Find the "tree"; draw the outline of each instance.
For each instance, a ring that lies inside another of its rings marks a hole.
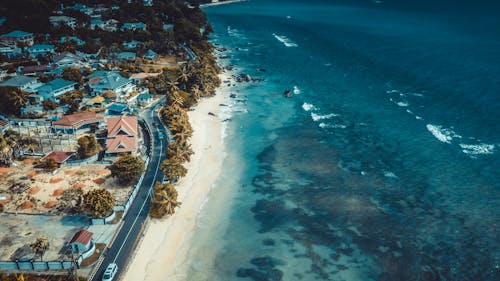
[[[80,70],[76,68],[65,68],[62,73],[62,78],[63,78],[67,80],[75,82],[79,84],[80,84],[84,81],[83,80],[82,74]]]
[[[161,218],[167,215],[171,215],[175,213],[175,208],[181,205],[181,203],[177,201],[178,193],[173,185],[169,183],[165,184],[160,184],[162,183],[157,182],[154,187],[154,194],[151,200],[150,216],[154,218]]]
[[[13,115],[18,116],[21,108],[27,102],[29,97],[29,93],[27,93],[17,88],[13,87],[0,87],[0,112],[1,112],[7,115]]]
[[[44,161],[43,165],[47,170],[51,171],[55,171],[59,166],[55,159],[53,158],[49,158]]]
[[[98,218],[102,218],[108,216],[113,212],[113,208],[115,204],[115,196],[108,191],[104,189],[95,189],[91,190],[84,195],[84,207],[86,211],[94,217]]]
[[[141,158],[137,156],[129,155],[124,155],[117,159],[109,168],[111,172],[111,176],[116,177],[119,184],[129,184],[135,182],[144,171],[144,164]]]
[[[78,148],[77,152],[79,156],[80,160],[81,159],[87,158],[94,155],[103,149],[102,148],[98,143],[94,135],[86,135],[81,137],[78,140]]]
[[[42,102],[44,110],[47,111],[53,110],[57,108],[58,106],[59,105],[55,102],[49,99],[50,100],[45,100]]]
[[[187,171],[187,170],[182,164],[182,159],[176,158],[177,157],[173,157],[171,158],[166,159],[162,162],[161,167],[160,167],[163,172],[165,176],[172,180],[177,180],[186,175]]]
[[[40,255],[41,260],[43,260],[43,256],[46,251],[48,250],[49,246],[49,244],[48,239],[43,236],[39,236],[34,243],[30,244],[30,246],[35,253],[35,255]]]

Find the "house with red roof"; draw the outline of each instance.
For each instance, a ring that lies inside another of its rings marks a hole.
[[[0,119],[0,132],[2,132],[2,133],[6,131],[10,127],[8,122],[2,119]]]
[[[68,134],[84,133],[89,130],[92,126],[99,127],[104,121],[103,116],[99,115],[94,112],[82,112],[63,116],[62,118],[52,123],[52,128],[57,132],[62,132]]]
[[[90,250],[94,249],[95,251],[95,246],[92,237],[93,237],[93,233],[88,231],[84,229],[83,229],[75,233],[69,244],[71,248],[74,253],[86,253]]]
[[[74,152],[54,151],[52,151],[41,159],[42,161],[45,160],[50,159],[50,158],[55,160],[57,164],[62,165],[67,161],[72,158],[75,154]]]
[[[121,116],[117,117],[112,117],[107,119],[108,133],[106,143],[106,149],[105,153],[107,157],[115,157],[121,154],[126,153],[133,154],[137,151],[138,147],[138,124],[136,116]]]

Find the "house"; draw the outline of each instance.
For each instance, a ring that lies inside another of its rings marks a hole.
[[[97,28],[104,29],[106,25],[104,21],[100,19],[94,19],[90,21],[90,27],[93,31],[94,30]]]
[[[86,106],[95,107],[99,108],[102,107],[103,103],[105,102],[105,98],[101,96],[96,96],[92,98],[87,100],[85,103]]]
[[[34,44],[34,35],[31,33],[23,31],[17,30],[16,30],[9,33],[2,35],[0,38],[1,41],[8,44],[21,44],[25,45],[30,46]]]
[[[119,71],[95,71],[92,75],[88,77],[89,79],[88,85],[92,95],[100,95],[107,91],[112,91],[118,95],[118,96],[127,94],[133,91],[136,87],[131,79],[126,78],[120,75]]]
[[[68,92],[75,90],[76,82],[66,80],[61,78],[56,78],[58,79],[53,80],[38,88],[37,89],[38,95],[41,100],[51,100],[56,101],[58,97]]]
[[[48,154],[44,156],[41,160],[43,161],[49,159],[54,159],[56,163],[60,166],[64,164],[69,160],[76,155],[75,152],[54,151],[53,151]]]
[[[151,60],[155,60],[157,57],[157,53],[150,49],[145,53],[146,54],[142,57],[145,59]]]
[[[110,19],[106,21],[106,24],[104,29],[111,32],[119,30],[118,29],[118,27],[119,21],[118,21],[114,19]]]
[[[120,52],[122,53],[118,53],[116,56],[117,59],[123,61],[132,61],[136,59],[136,53],[132,52]]]
[[[73,29],[76,27],[76,19],[72,17],[64,16],[53,16],[49,17],[49,19],[50,22],[53,27],[59,27],[65,25]]]
[[[59,43],[72,42],[74,42],[77,46],[81,46],[85,45],[85,42],[77,37],[75,36],[64,36],[60,38]]]
[[[126,104],[118,103],[114,103],[107,107],[106,114],[109,115],[120,115],[118,116],[124,115],[130,113],[130,111],[127,105]]]
[[[105,153],[107,157],[115,157],[123,153],[136,153],[138,146],[138,125],[136,116],[121,116],[119,117],[112,117],[107,119],[107,125],[108,131],[106,143],[106,149]]]
[[[163,24],[163,28],[165,31],[172,30],[174,26],[174,24]]]
[[[20,72],[20,74],[28,76],[32,76],[36,77],[42,74],[49,74],[52,70],[51,66],[47,65],[36,65],[32,66],[19,67]]]
[[[0,82],[0,87],[14,87],[23,90],[36,83],[37,83],[37,79],[36,78],[20,75],[16,76],[15,76],[8,80],[1,83]]]
[[[146,93],[142,93],[144,94],[139,94],[137,97],[137,104],[141,106],[147,105],[153,101],[153,95]]]
[[[7,74],[7,70],[1,70],[0,68],[0,82],[5,80],[8,76]]]
[[[83,4],[76,4],[72,6],[69,6],[68,9],[70,9],[78,11],[86,14],[90,16],[93,12],[93,9]]]
[[[144,42],[136,41],[137,40],[133,40],[131,41],[122,43],[122,46],[127,49],[134,49],[138,47],[139,46],[144,44]]]
[[[103,122],[103,117],[100,115],[98,115],[94,112],[81,112],[69,115],[65,115],[60,119],[52,123],[52,127],[55,132],[62,132],[68,134],[84,133],[89,131],[92,127],[99,127]]]
[[[153,6],[153,0],[143,0],[143,5],[146,6]]]
[[[84,60],[81,56],[68,52],[64,52],[62,53],[54,56],[53,59],[53,65],[56,65],[57,67],[68,68],[66,67],[77,68],[89,67],[88,63],[84,62]]]
[[[130,76],[130,79],[134,81],[134,83],[139,84],[141,84],[139,83],[147,78],[160,76],[158,75],[162,74],[160,72],[154,73],[150,73],[142,72],[140,73],[135,73]]]
[[[12,58],[21,57],[22,55],[22,49],[18,47],[14,44],[8,44],[1,42],[0,43],[0,55],[4,56],[10,59]]]
[[[29,55],[31,58],[35,58],[39,55],[45,55],[51,53],[55,53],[55,46],[51,44],[36,44],[27,48],[28,53],[29,51]]]
[[[9,123],[6,121],[2,119],[0,119],[0,133],[2,133],[9,129],[10,127]]]
[[[146,30],[147,27],[145,23],[139,22],[135,23],[124,23],[121,28],[122,31],[126,31],[129,30],[133,31],[138,30]]]
[[[75,233],[69,244],[71,248],[74,253],[80,253],[80,254],[95,250],[95,247],[93,239],[93,233],[83,229]]]

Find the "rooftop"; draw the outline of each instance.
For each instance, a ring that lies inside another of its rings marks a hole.
[[[84,245],[88,244],[93,235],[93,233],[86,230],[82,229],[75,234],[71,240],[70,243],[78,242]]]
[[[2,35],[2,37],[6,37],[15,38],[27,36],[32,36],[33,34],[31,33],[19,30],[15,30],[6,34]]]
[[[58,164],[61,164],[65,162],[75,154],[74,152],[55,151],[53,151],[46,156],[42,158],[45,159],[53,158]]]
[[[54,122],[53,125],[58,126],[67,126],[69,127],[74,126],[82,122],[96,122],[103,119],[102,118],[102,117],[97,115],[95,112],[79,112],[81,113],[77,113],[69,115],[64,116],[60,119]]]
[[[24,86],[28,84],[34,83],[38,80],[36,78],[20,75],[16,76],[15,76],[8,80],[1,83],[0,82],[0,86],[7,87],[5,86],[16,87],[20,87]]]

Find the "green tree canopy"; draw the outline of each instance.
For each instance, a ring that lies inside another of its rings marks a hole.
[[[131,155],[124,155],[117,159],[109,168],[112,176],[117,178],[118,183],[125,184],[134,183],[144,171],[144,165],[143,161],[140,157]]]
[[[104,189],[95,189],[88,192],[84,195],[84,207],[87,212],[91,215],[97,218],[102,218],[110,215],[112,212],[115,205],[115,196],[108,191]]]
[[[20,108],[28,101],[29,94],[17,88],[13,87],[0,87],[0,112],[8,115],[12,115],[19,116]]]
[[[98,143],[94,135],[84,135],[78,139],[78,148],[77,152],[80,159],[88,158],[89,157],[94,155],[103,149],[102,148]]]

